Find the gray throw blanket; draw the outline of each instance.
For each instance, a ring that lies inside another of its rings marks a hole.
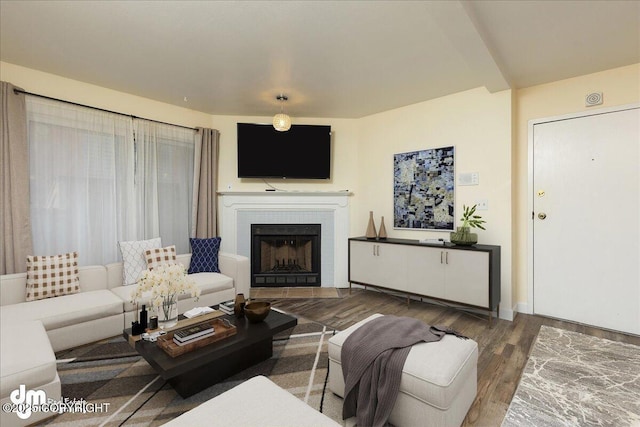
[[[413,343],[440,341],[445,334],[453,334],[466,339],[450,328],[431,326],[413,318],[390,316],[381,316],[364,324],[356,330],[345,340],[341,352],[341,361],[345,387],[343,410],[343,420],[356,415],[358,426],[366,427],[371,426],[378,427],[388,425],[388,419],[397,398],[403,366]]]

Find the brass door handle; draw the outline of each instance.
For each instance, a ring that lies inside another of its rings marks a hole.
[[[546,214],[541,212],[541,213],[538,214],[538,218],[541,220],[542,220],[546,219],[547,215]]]

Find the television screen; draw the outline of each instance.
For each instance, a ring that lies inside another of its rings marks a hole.
[[[329,179],[331,162],[331,127],[322,125],[292,125],[290,131],[280,132],[275,130],[272,125],[260,124],[237,123],[238,178],[280,178],[303,179]]]

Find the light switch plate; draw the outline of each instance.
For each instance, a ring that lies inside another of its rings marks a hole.
[[[476,210],[488,210],[488,200],[486,199],[480,199],[475,201],[476,206]]]

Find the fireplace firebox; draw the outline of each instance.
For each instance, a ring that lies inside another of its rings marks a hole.
[[[251,231],[251,287],[258,287],[321,286],[320,275],[320,246],[321,224],[251,224]]]

